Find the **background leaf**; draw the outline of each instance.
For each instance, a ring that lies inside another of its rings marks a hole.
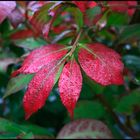
[[[73,7],[69,7],[65,9],[65,11],[70,13],[74,18],[75,21],[78,26],[79,30],[83,25],[83,16],[82,12],[78,9],[80,8]]]
[[[4,135],[0,135],[0,138],[17,138],[19,136],[21,138],[34,138],[34,136],[40,136],[53,137],[53,134],[51,132],[44,128],[42,128],[38,126],[30,124],[26,125],[25,123],[24,125],[20,124],[20,125],[13,122],[11,122],[5,119],[1,118],[0,119],[0,133]]]
[[[124,55],[123,58],[124,63],[126,67],[130,69],[135,71],[138,70],[139,72],[140,68],[140,57],[135,55]]]
[[[137,40],[140,39],[140,24],[134,24],[132,25],[128,25],[122,28],[119,38],[119,42],[121,43],[126,41],[130,41],[129,42],[133,40]]]
[[[118,12],[113,12],[109,14],[107,18],[107,26],[106,24],[107,28],[109,26],[115,26],[116,27],[122,25],[126,25],[128,22],[128,16],[126,14],[116,13]]]
[[[101,14],[101,8],[98,6],[94,6],[96,7],[91,8],[87,10],[86,9],[86,14],[90,20],[92,19],[93,20],[97,15]]]
[[[120,101],[115,109],[117,112],[122,113],[129,115],[132,113],[135,106],[139,106],[140,108],[140,93],[139,95],[140,91],[140,90],[135,90],[137,91],[132,92],[128,95],[124,96]]]
[[[27,86],[28,83],[30,82],[34,75],[33,74],[23,75],[22,74],[16,77],[11,79],[8,84],[7,87],[5,94],[3,98],[5,98],[10,95],[13,94]]]
[[[97,119],[101,119],[105,114],[105,110],[101,103],[100,103],[96,101],[89,101],[83,100],[85,101],[80,101],[78,102],[74,111],[74,119],[87,118]]]

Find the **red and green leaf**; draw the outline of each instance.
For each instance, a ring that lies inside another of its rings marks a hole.
[[[41,34],[46,38],[48,38],[49,31],[51,30],[51,27],[53,23],[55,18],[56,18],[56,16],[58,13],[57,9],[58,9],[60,5],[59,3],[54,4],[54,2],[50,2],[44,5],[37,11],[36,11],[30,21],[31,25],[32,25],[34,30],[37,35],[40,34]],[[53,10],[54,9],[56,10]]]
[[[88,8],[92,8],[96,6],[98,4],[96,2],[92,1],[81,1],[83,2],[79,1],[73,1],[73,3],[82,11],[80,12],[85,12]]]
[[[106,2],[108,3],[108,6],[109,4],[112,10],[112,11],[121,12],[119,13],[124,13],[124,12],[128,14],[130,16],[132,16],[134,14],[135,10],[134,8],[129,8],[129,6],[136,6],[137,5],[137,1],[135,0],[131,1],[110,1]]]

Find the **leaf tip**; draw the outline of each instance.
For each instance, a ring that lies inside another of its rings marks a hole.
[[[21,73],[19,72],[21,71],[17,70],[15,71],[11,74],[11,78],[15,77]]]
[[[69,110],[68,110],[70,117],[71,120],[75,119],[74,118],[74,109],[72,110],[73,109]]]
[[[30,118],[31,114],[25,113],[25,120],[28,120]]]

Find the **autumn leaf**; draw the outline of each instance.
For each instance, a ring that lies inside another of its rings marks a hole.
[[[44,105],[46,100],[49,95],[49,94],[53,87],[56,82],[56,76],[59,71],[59,66],[60,68],[62,64],[65,59],[65,56],[67,52],[67,48],[63,48],[65,47],[63,45],[53,44],[54,45],[50,45],[43,47],[39,48],[31,52],[24,61],[22,67],[18,70],[13,73],[13,76],[17,76],[16,75],[21,73],[23,74],[32,73],[36,73],[34,77],[29,84],[27,91],[25,94],[23,101],[23,104],[25,112],[26,113],[25,117],[27,120],[30,116]]]
[[[15,40],[21,39],[25,39],[31,37],[35,36],[34,35],[33,31],[29,29],[22,29],[24,30],[20,30],[14,33],[10,36],[10,39]]]
[[[3,20],[12,12],[12,9],[13,11],[16,6],[16,2],[14,1],[0,1],[0,23],[4,21]]]
[[[129,8],[129,6],[136,6],[137,5],[137,1],[135,0],[131,1],[108,1],[107,3],[110,7],[112,10],[112,11],[121,12],[119,13],[124,13],[124,12],[128,14],[130,16],[132,16],[134,14],[135,10],[134,8]]]
[[[80,93],[82,86],[82,77],[79,65],[77,63],[75,60],[72,60],[68,62],[64,67],[61,74],[59,81],[59,87],[60,97],[62,102],[67,109],[70,114],[71,118],[73,118],[73,112],[77,101],[80,95]]]
[[[49,11],[52,6],[53,6],[53,2],[50,2],[44,5],[38,10],[36,11],[30,21],[31,24],[33,28],[36,35],[42,34],[45,37],[43,38],[48,38],[49,31],[51,30],[51,27],[53,23],[55,18],[56,18],[57,10],[58,9],[60,5],[59,4],[55,11],[54,10],[52,15],[51,12],[52,11]]]
[[[30,53],[24,61],[21,68],[14,72],[13,73],[12,75],[13,77],[21,73],[25,74],[29,74],[38,72],[42,67],[46,65],[50,65],[52,62],[56,62],[62,58],[66,53],[67,52],[66,47],[65,49],[63,45],[52,44],[54,45],[49,45],[42,47],[36,49]]]
[[[52,29],[55,34],[59,34],[68,28],[67,27],[67,26],[62,24],[54,27],[52,27]]]
[[[87,9],[95,7],[97,4],[96,2],[92,1],[73,1],[73,3],[82,11],[80,12],[85,12]]]
[[[80,49],[78,57],[80,64],[82,68],[89,77],[93,80],[100,84],[105,86],[108,85],[114,84],[119,85],[123,84],[124,80],[123,79],[122,72],[123,74],[123,64],[120,59],[121,59],[120,55],[118,53],[102,44],[98,43],[93,43],[95,44],[87,44],[87,47]]]
[[[67,48],[62,45],[54,44],[42,47],[41,47],[31,52],[24,61],[20,69],[14,72],[13,77],[21,73],[26,74],[36,73],[36,74],[29,84],[28,88],[23,101],[24,109],[26,113],[26,120],[34,113],[44,105],[47,98],[55,83],[56,83],[56,79],[59,80],[58,84],[60,95],[61,100],[64,105],[67,109],[70,114],[71,118],[73,118],[73,114],[75,106],[79,97],[82,86],[82,77],[80,67],[77,63],[75,59],[73,58],[65,64],[63,69],[59,73],[59,68],[61,68],[60,64],[69,56],[69,51],[67,54]],[[79,50],[78,59],[82,68],[89,77],[98,83],[105,86],[106,85],[114,84],[118,85],[123,84],[123,78],[122,74],[123,70],[123,64],[120,59],[122,59],[118,53],[102,44],[98,43],[93,44],[87,44],[87,46],[84,46]],[[57,77],[57,72],[59,74]]]
[[[93,119],[77,119],[79,120],[75,120],[65,125],[60,131],[57,136],[57,139],[103,139],[101,138],[107,139],[111,139],[113,138],[112,133],[106,124],[105,124],[101,121]]]
[[[43,67],[35,76],[31,81],[29,84],[28,88],[24,96],[23,102],[23,106],[26,114],[25,113],[25,118],[27,119],[35,112],[43,106],[44,106],[45,102],[49,95],[49,94],[51,91],[54,85],[55,79],[55,75],[57,71],[56,69],[52,70],[52,66],[53,68],[55,65],[55,63],[51,63],[50,65],[46,66]]]

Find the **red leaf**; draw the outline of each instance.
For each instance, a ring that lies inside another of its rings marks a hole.
[[[82,11],[80,12],[85,12],[88,8],[92,8],[96,6],[98,4],[96,2],[92,1],[73,1],[74,4],[78,7],[80,7],[78,8]]]
[[[88,7],[88,8],[92,8],[98,5],[97,4],[97,3],[93,1],[91,2],[89,2]]]
[[[132,16],[134,14],[135,10],[135,8],[130,9],[132,8],[129,9],[128,7],[131,6],[136,6],[137,5],[137,1],[135,0],[131,1],[108,1],[108,6],[109,4],[111,8],[114,12],[115,11],[122,13],[126,13],[127,12],[129,16]]]
[[[26,114],[25,113],[25,118],[27,119],[34,113],[39,109],[44,106],[45,102],[49,95],[49,94],[51,91],[54,85],[55,77],[57,70],[57,69],[52,70],[52,69],[55,65],[55,63],[51,63],[51,64],[42,68],[34,77],[31,81],[28,87],[27,91],[24,96],[23,102],[23,106]]]
[[[59,34],[68,28],[67,27],[67,26],[62,24],[60,25],[58,25],[54,27],[53,28],[52,30],[57,34]]]
[[[33,31],[28,29],[23,29],[25,30],[16,31],[18,32],[14,33],[10,36],[10,39],[15,40],[21,39],[25,39],[31,37],[35,36],[34,35]]]
[[[129,10],[129,7],[127,12],[129,16],[133,16],[134,12],[135,12],[136,8],[130,8]],[[137,6],[137,1],[135,0],[133,1],[127,1],[128,5],[131,6]]]
[[[60,49],[64,49],[64,46],[62,45],[52,44],[54,45],[50,45],[38,48],[39,49],[36,49],[29,54],[29,55],[24,61],[21,68],[13,73],[12,76],[15,76],[20,73],[28,74],[29,73],[35,73],[39,71],[42,67],[46,65],[50,65],[52,62],[56,62],[62,58],[66,53],[67,52],[66,48],[65,50],[58,50]]]
[[[50,31],[52,28],[53,23],[55,20],[58,14],[59,15],[62,11],[60,10],[63,10],[59,7],[63,6],[60,4],[63,2],[59,1],[61,2],[56,2],[54,5],[54,2],[49,2],[44,5],[37,11],[36,11],[30,21],[31,25],[32,23],[33,28],[37,35],[40,34],[42,34],[44,38],[46,38],[47,40],[48,36],[48,35]]]
[[[96,44],[89,44],[87,45],[91,51],[93,53],[91,53],[84,49],[80,49],[79,56],[78,54],[80,64],[82,68],[89,77],[94,80],[98,83],[105,86],[106,85],[114,84],[119,85],[123,84],[123,74],[122,76],[123,70],[123,63],[119,60],[121,59],[120,55],[113,50],[109,48],[108,49],[105,45],[98,43],[94,43]]]
[[[16,2],[14,1],[0,1],[0,24],[12,11],[12,9],[13,11],[16,5]]]
[[[69,112],[71,117],[73,117],[73,112],[77,101],[79,97],[82,86],[82,77],[79,65],[77,64],[75,60],[71,60],[73,61],[68,62],[64,67],[59,80],[59,85],[60,97],[62,102]]]
[[[88,2],[84,1],[86,2],[82,1],[84,2],[77,1],[73,1],[74,4],[78,7],[79,7],[79,9],[83,12],[87,11],[86,10],[86,3]]]
[[[38,34],[42,32],[42,27],[43,29],[44,23],[42,22],[40,22],[35,18],[39,16],[40,12],[41,11],[36,11],[30,21],[30,22],[33,27],[33,28],[36,32]]]
[[[30,21],[30,22],[33,27],[33,28],[37,35],[41,34],[45,34],[47,38],[47,36],[50,30],[50,25],[51,27],[52,22],[49,17],[50,17],[50,13],[48,11],[49,9],[52,5],[52,3],[48,3],[44,5],[37,11],[36,11]]]

